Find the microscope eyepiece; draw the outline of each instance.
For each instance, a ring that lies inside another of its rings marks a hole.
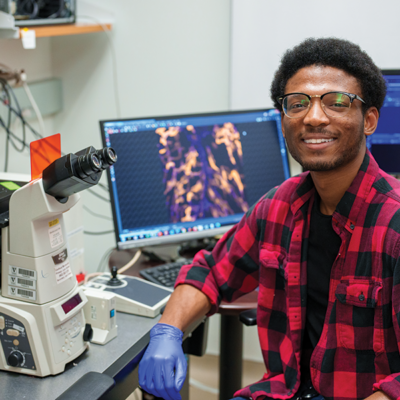
[[[103,165],[102,169],[105,169],[112,165],[117,161],[117,157],[116,153],[114,149],[110,147],[104,147],[104,148],[97,151],[97,153],[101,159],[103,163]]]
[[[101,160],[95,152],[87,154],[78,157],[78,172],[81,178],[84,178],[88,176],[98,172],[102,170],[102,164]]]
[[[99,181],[103,171],[112,165],[117,161],[117,155],[114,149],[110,147],[105,147],[96,151],[95,147],[90,146],[74,154],[72,153],[65,155],[51,163],[43,172],[43,186],[46,193],[54,197],[60,202],[67,201],[69,196],[96,185]]]

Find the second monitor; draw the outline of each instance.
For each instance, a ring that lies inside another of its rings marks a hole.
[[[273,109],[134,119],[100,121],[104,145],[115,148],[119,161],[109,169],[109,183],[118,249],[173,243],[213,236],[224,232],[239,221],[245,212],[270,189],[290,177],[285,142],[280,129],[280,113]]]

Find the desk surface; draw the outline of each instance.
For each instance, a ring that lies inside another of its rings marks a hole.
[[[146,347],[149,339],[149,332],[152,326],[159,320],[160,316],[153,318],[141,317],[118,312],[117,316],[118,334],[116,338],[112,340],[104,346],[94,344],[90,344],[89,350],[84,353],[71,363],[67,365],[66,369],[62,374],[40,378],[19,374],[2,371],[0,372],[1,380],[1,398],[35,400],[51,400],[55,399],[71,386],[86,373],[92,371],[103,373],[113,377],[122,368],[125,361],[130,361]],[[132,392],[135,388],[134,380],[132,383]]]

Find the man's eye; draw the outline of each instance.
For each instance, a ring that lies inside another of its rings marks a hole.
[[[344,108],[348,107],[348,104],[340,102],[336,102],[328,104],[328,107],[337,108]]]
[[[296,110],[307,108],[307,105],[300,102],[296,103],[294,103],[289,105],[289,109],[291,110],[295,110],[298,109]]]

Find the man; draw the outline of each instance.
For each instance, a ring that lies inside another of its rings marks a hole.
[[[270,191],[245,215],[240,223],[224,235],[211,254],[203,252],[197,254],[192,265],[183,268],[177,280],[177,286],[159,323],[152,329],[150,345],[139,367],[139,382],[146,390],[166,399],[179,399],[178,392],[185,377],[185,363],[181,348],[182,333],[192,321],[206,313],[211,314],[215,312],[221,299],[233,300],[259,286],[257,317],[259,338],[267,372],[260,381],[233,394],[239,399],[285,399],[317,396],[321,399],[400,399],[400,261],[400,183],[380,169],[366,148],[366,136],[372,134],[376,128],[386,89],[381,73],[367,54],[351,42],[335,39],[308,39],[284,55],[271,87],[272,100],[281,111],[282,130],[290,153],[308,171],[283,183]]]

